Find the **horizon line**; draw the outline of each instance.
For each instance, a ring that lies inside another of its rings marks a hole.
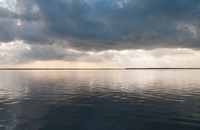
[[[164,67],[160,68],[154,67],[156,68],[152,67],[143,67],[145,68],[141,67],[143,68],[0,68],[0,70],[135,70],[150,69],[200,69],[200,68],[194,67],[188,67],[190,68],[183,67],[185,68],[177,67]]]

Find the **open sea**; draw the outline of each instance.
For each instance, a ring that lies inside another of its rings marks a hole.
[[[0,130],[200,130],[200,70],[175,70],[177,69],[170,70],[166,69],[154,70],[147,70],[142,70],[0,70]]]

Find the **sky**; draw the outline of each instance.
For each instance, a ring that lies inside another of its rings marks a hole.
[[[200,67],[200,1],[198,0],[0,0],[0,68],[110,68],[143,67],[147,68],[170,67]]]

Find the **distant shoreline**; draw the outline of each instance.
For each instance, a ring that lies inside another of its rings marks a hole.
[[[200,68],[125,68],[126,70],[130,70],[143,69],[200,69]]]
[[[171,69],[169,70],[174,69],[180,69],[178,70],[183,69],[200,69],[200,68],[0,68],[0,70],[159,70],[166,69],[164,70]]]

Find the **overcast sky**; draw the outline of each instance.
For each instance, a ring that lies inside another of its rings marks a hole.
[[[0,67],[61,67],[72,68],[101,67],[105,68],[120,67],[200,67],[200,1],[198,0],[14,0],[0,0]]]

